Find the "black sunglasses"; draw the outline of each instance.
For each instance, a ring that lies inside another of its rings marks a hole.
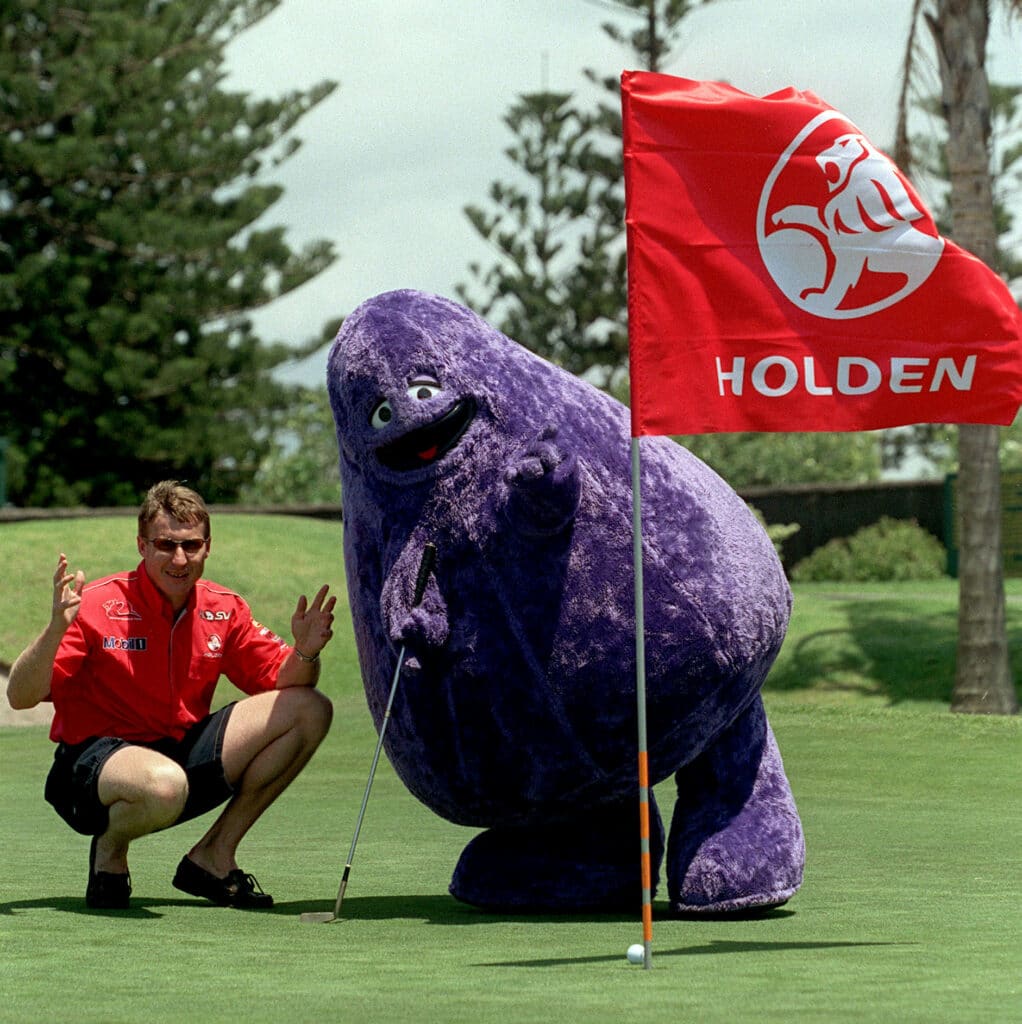
[[[151,544],[161,553],[174,554],[179,546],[187,555],[197,554],[207,543],[206,539],[192,538],[181,541],[176,541],[169,538],[159,538],[153,539],[147,538],[147,542]]]

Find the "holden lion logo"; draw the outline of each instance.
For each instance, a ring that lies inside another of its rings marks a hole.
[[[936,268],[945,244],[933,221],[891,161],[845,121],[837,111],[827,111],[810,120],[782,154],[765,182],[757,213],[757,237],[761,256],[774,282],[794,305],[809,313],[829,319],[848,319],[866,316],[893,305],[919,288]]]
[[[208,650],[214,654],[217,654],[222,649],[222,640],[220,636],[216,634],[210,634],[207,638],[207,644]]]

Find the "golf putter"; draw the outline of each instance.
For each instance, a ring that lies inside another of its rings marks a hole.
[[[405,658],[406,646],[402,644],[399,654],[370,770],[346,863],[343,872],[333,912],[307,912],[300,915],[301,923],[330,923],[338,920],[351,869],[356,847],[366,810],[375,773],[380,756],[388,723]],[[424,545],[414,590],[412,608],[417,607],[421,601],[436,559],[436,549],[434,543],[428,542]]]

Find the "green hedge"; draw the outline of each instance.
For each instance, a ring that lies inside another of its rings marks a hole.
[[[913,521],[883,517],[877,522],[860,530],[850,537],[833,540],[817,549],[793,568],[789,576],[794,582],[930,580],[945,576],[946,551],[936,538]]]

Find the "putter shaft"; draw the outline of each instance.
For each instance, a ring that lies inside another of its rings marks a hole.
[[[406,645],[402,644],[399,653],[368,777],[356,823],[348,856],[338,890],[332,920],[339,920],[341,907],[346,889],[356,848],[366,811],[373,782],[383,746],[385,735],[406,655]],[[412,608],[417,607],[421,603],[429,577],[435,563],[436,549],[432,543],[426,543],[423,549],[414,589]]]

